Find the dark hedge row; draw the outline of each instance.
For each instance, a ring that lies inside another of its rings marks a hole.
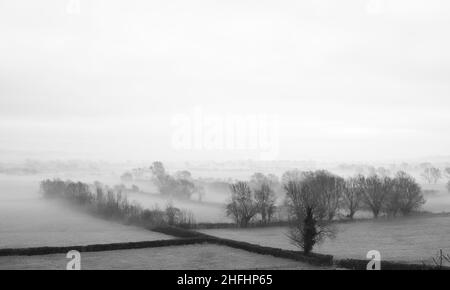
[[[0,249],[0,256],[23,256],[42,255],[66,253],[72,250],[76,250],[80,252],[92,252],[148,248],[174,246],[201,244],[213,244],[226,246],[251,252],[264,255],[270,255],[276,257],[290,259],[319,266],[332,266],[333,264],[339,267],[355,270],[366,270],[368,260],[346,259],[333,260],[333,256],[314,253],[306,255],[302,252],[298,251],[283,250],[278,248],[266,247],[245,242],[219,238],[194,231],[173,227],[160,227],[151,230],[158,232],[174,236],[180,238],[176,239],[124,243],[98,244],[82,246],[58,247],[13,248],[7,249]],[[435,270],[440,268],[432,265],[400,263],[402,262],[381,261],[381,270]],[[441,267],[440,269],[450,270],[450,267]]]
[[[197,223],[195,226],[196,229],[215,229],[234,228],[239,228],[239,226],[234,223]],[[248,224],[248,228],[258,228],[277,227],[285,227],[289,226],[289,222],[287,221],[270,221],[272,222],[264,223],[252,223]]]
[[[436,270],[441,269],[446,270],[450,270],[450,267],[438,267],[433,265],[419,264],[411,264],[398,262],[388,261],[381,261],[381,270]],[[341,260],[335,260],[335,264],[340,267],[348,269],[357,270],[366,270],[367,265],[369,260],[349,259],[343,259]]]
[[[177,227],[167,226],[162,226],[158,227],[148,228],[149,230],[181,238],[205,238],[209,239],[216,238],[202,233],[191,230],[181,228]]]
[[[196,238],[187,238],[183,239],[176,239],[160,240],[150,241],[134,242],[122,243],[100,244],[81,246],[55,247],[44,247],[20,248],[0,249],[0,256],[24,256],[43,255],[65,253],[74,250],[81,252],[92,252],[107,251],[122,250],[137,249],[158,247],[175,246],[198,244],[208,242],[208,239]]]
[[[310,253],[307,255],[300,251],[294,251],[262,246],[239,241],[224,239],[218,239],[216,238],[214,243],[243,250],[259,254],[275,256],[276,257],[285,258],[303,262],[319,266],[329,266],[333,265],[333,256],[314,253]]]
[[[91,252],[136,249],[158,247],[187,245],[207,243],[226,246],[251,252],[259,254],[267,255],[299,261],[322,266],[330,266],[333,262],[333,257],[328,255],[314,254],[305,255],[301,252],[295,251],[291,251],[275,248],[265,247],[244,242],[218,238],[194,231],[173,227],[159,227],[151,230],[181,238],[176,239],[136,242],[104,244],[99,244],[82,246],[60,247],[42,247],[30,248],[8,249],[0,249],[0,256],[19,256],[44,255],[62,253],[66,253],[72,250],[76,250],[80,252]]]
[[[162,227],[151,229],[154,231],[183,238],[196,238],[200,240],[204,240],[210,243],[222,245],[247,251],[259,254],[268,255],[300,261],[315,265],[326,266],[331,266],[333,263],[333,256],[313,253],[306,255],[302,252],[298,251],[293,251],[276,248],[262,246],[245,242],[220,238],[212,236],[191,230],[187,230],[174,227]]]

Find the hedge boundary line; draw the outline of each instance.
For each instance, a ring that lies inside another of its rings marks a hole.
[[[250,243],[227,239],[219,238],[191,230],[187,230],[174,227],[165,227],[161,228],[155,228],[151,230],[166,234],[180,237],[203,238],[207,239],[209,243],[213,242],[214,243],[244,250],[260,254],[271,255],[277,257],[291,259],[319,266],[330,266],[335,265],[346,269],[357,270],[366,270],[369,260],[353,259],[334,259],[332,255],[328,255],[313,253],[306,255],[298,251],[283,250],[278,248],[266,247]],[[437,266],[425,264],[411,264],[402,262],[388,261],[381,261],[381,270],[438,270]],[[439,269],[446,270],[450,270],[450,267],[443,266]]]
[[[66,253],[72,250],[76,250],[80,252],[93,252],[136,249],[186,245],[203,244],[211,244],[227,246],[233,248],[244,250],[249,252],[294,260],[320,266],[331,266],[333,263],[333,257],[329,255],[314,254],[306,255],[300,252],[285,250],[276,248],[266,247],[239,241],[218,238],[194,231],[186,230],[174,227],[161,227],[150,230],[170,235],[180,238],[173,239],[122,243],[100,244],[81,246],[47,247],[15,248],[0,249],[0,256],[27,256],[42,255]]]
[[[239,249],[258,254],[266,255],[293,260],[319,266],[331,266],[335,265],[346,269],[357,270],[366,270],[368,260],[354,259],[333,259],[333,255],[328,255],[313,253],[306,255],[299,251],[286,250],[277,248],[262,246],[245,242],[220,238],[194,231],[173,227],[159,227],[155,228],[148,228],[149,230],[173,236],[178,238],[173,239],[149,241],[103,244],[97,244],[81,246],[47,247],[13,248],[0,249],[0,257],[5,256],[28,256],[43,255],[67,253],[72,250],[76,250],[80,252],[93,252],[137,249],[202,244],[213,244],[227,246],[232,248]],[[381,261],[381,270],[438,270],[437,266],[422,264],[410,264],[401,262],[387,261]],[[450,270],[450,267],[441,267],[442,270]]]
[[[66,253],[72,250],[76,250],[80,252],[94,252],[105,251],[124,250],[135,249],[150,248],[170,246],[174,246],[198,244],[207,242],[207,239],[195,238],[188,238],[184,239],[176,239],[160,240],[148,241],[134,242],[120,243],[98,244],[79,246],[48,247],[15,248],[0,249],[0,256],[25,256],[44,255],[53,254]]]
[[[433,265],[421,264],[411,264],[402,262],[386,261],[381,260],[380,264],[381,270],[450,270],[450,267],[443,266],[439,267]],[[367,265],[369,261],[368,260],[352,259],[339,259],[335,260],[335,264],[340,267],[353,270],[366,270]]]
[[[196,223],[194,229],[236,229],[240,227],[235,224],[237,223],[210,223],[205,222],[201,223]],[[250,223],[247,227],[251,229],[254,228],[265,228],[278,227],[282,227],[289,226],[289,222],[287,221],[274,221],[276,222],[271,222],[267,224],[259,223]]]
[[[203,239],[209,243],[218,244],[259,254],[266,255],[270,255],[276,257],[289,259],[307,263],[318,266],[333,266],[333,255],[328,255],[313,253],[306,255],[299,251],[286,250],[277,248],[262,246],[241,241],[219,238],[191,230],[187,230],[174,227],[163,227],[161,228],[155,228],[151,230],[158,232],[179,237],[188,238],[186,237]]]

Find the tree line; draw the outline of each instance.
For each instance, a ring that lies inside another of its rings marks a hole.
[[[311,251],[314,245],[328,236],[333,236],[334,232],[331,227],[331,221],[343,213],[348,219],[353,219],[356,213],[361,210],[370,210],[376,219],[383,213],[387,216],[408,215],[417,210],[425,203],[420,186],[413,177],[402,171],[398,172],[394,177],[368,176],[358,175],[346,179],[324,170],[303,172],[296,169],[283,174],[281,185],[286,197],[284,203],[287,209],[290,228],[289,236],[292,242],[301,247],[307,254]],[[276,210],[276,199],[273,188],[275,183],[262,174],[257,174],[260,178],[252,178],[250,182],[238,181],[230,185],[231,197],[226,206],[226,214],[233,218],[237,225],[241,227],[246,227],[259,216],[262,223],[268,223]]]
[[[167,204],[164,210],[159,209],[156,205],[153,209],[145,209],[135,202],[130,202],[118,187],[110,188],[98,182],[92,184],[88,184],[80,182],[66,181],[58,179],[47,179],[40,182],[40,192],[47,198],[58,198],[86,208],[93,214],[107,219],[111,219],[134,225],[150,228],[163,225],[178,226],[184,228],[190,228],[195,226],[195,219],[193,214],[189,211],[180,209],[176,207],[171,203]]]
[[[124,173],[121,177],[122,181],[129,181],[142,179],[145,180],[145,174],[149,173],[151,182],[157,187],[160,194],[171,197],[181,199],[191,199],[194,194],[197,196],[199,201],[203,199],[205,192],[203,185],[199,181],[194,179],[189,171],[185,170],[178,171],[172,174],[167,171],[163,163],[159,161],[154,161],[150,167],[146,168],[138,168]]]

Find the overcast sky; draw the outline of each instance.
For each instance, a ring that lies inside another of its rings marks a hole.
[[[257,0],[166,0],[154,1],[132,0],[79,0],[0,0],[0,158],[7,159],[12,156],[49,158],[193,160],[258,158],[260,153],[249,150],[183,150],[173,145],[173,136],[178,129],[173,127],[173,119],[182,114],[194,117],[196,110],[221,118],[231,115],[275,115],[277,129],[269,135],[279,143],[275,159],[308,159],[342,161],[401,159],[450,154],[450,1],[426,0],[342,0],[277,1]]]

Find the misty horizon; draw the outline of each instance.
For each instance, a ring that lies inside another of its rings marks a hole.
[[[271,140],[276,149],[270,160],[365,161],[407,160],[432,156],[448,156],[450,119],[450,40],[445,37],[450,23],[450,5],[444,1],[343,1],[338,4],[327,1],[286,2],[280,6],[267,1],[221,2],[192,1],[188,4],[180,1],[134,1],[129,6],[120,1],[20,1],[1,1],[0,20],[1,49],[0,124],[0,157],[5,160],[37,157],[44,159],[145,160],[260,160],[260,151],[250,148],[213,149],[175,148],[172,141],[174,133],[173,119],[179,115],[192,116],[198,106],[207,114],[221,118],[228,115],[248,116],[263,114],[277,117],[277,129]]]

